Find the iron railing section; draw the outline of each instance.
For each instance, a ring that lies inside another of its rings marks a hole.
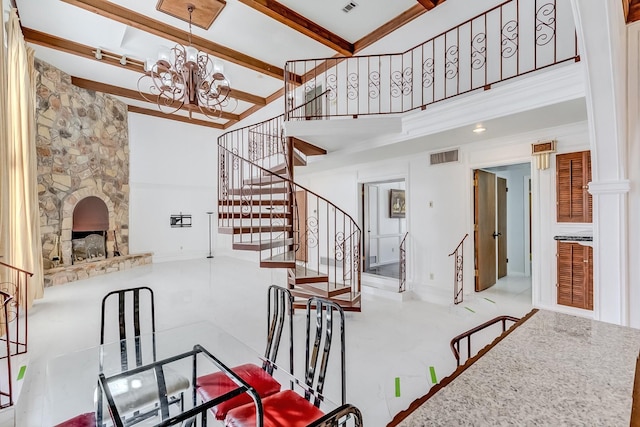
[[[405,292],[406,288],[407,273],[406,266],[406,241],[408,236],[408,232],[406,232],[399,246],[399,293]]]
[[[300,119],[402,113],[426,107],[432,104],[480,89],[488,89],[493,85],[565,62],[579,60],[577,39],[570,2],[555,0],[508,0],[402,53],[287,61],[285,68],[285,99],[289,100],[287,119]],[[306,108],[297,108],[298,101],[318,92],[320,88],[329,90],[324,103],[307,104]],[[303,85],[299,85],[299,76],[303,76]]]
[[[14,405],[13,399],[12,370],[11,359],[12,355],[11,328],[5,328],[3,340],[5,344],[0,351],[0,368],[2,371],[2,375],[0,379],[0,409],[6,408]],[[13,296],[4,291],[0,291],[0,304],[2,308],[2,319],[8,319],[15,301]]]
[[[464,241],[468,236],[468,232],[462,239],[453,252],[448,255],[449,257],[454,256],[454,304],[458,304],[463,302],[464,296],[464,269],[463,271],[464,263]]]
[[[481,331],[499,322],[502,322],[502,333],[506,332],[506,322],[509,321],[516,323],[521,319],[515,317],[503,315],[495,318],[473,328],[453,338],[450,343],[450,347],[456,359],[458,368],[460,365],[460,343],[463,339],[467,338],[467,359],[471,358],[471,336],[476,333]]]
[[[327,291],[350,287],[352,293],[360,292],[360,274],[361,230],[351,216],[323,197],[281,175],[275,173],[241,156],[241,148],[229,149],[221,143],[219,149],[220,178],[219,183],[219,226],[229,232],[235,228],[242,227],[242,232],[233,236],[234,244],[248,244],[265,245],[261,253],[261,260],[287,260],[295,250],[295,263],[304,272],[315,272],[328,276]],[[222,139],[225,144],[230,139]],[[295,202],[289,202],[291,196]],[[304,210],[299,206],[304,203]]]
[[[11,337],[9,341],[11,345],[11,355],[25,354],[28,349],[28,308],[27,301],[29,282],[29,278],[33,276],[33,273],[27,271],[6,263],[0,261],[0,291],[7,293],[13,297],[11,301],[7,304],[7,315],[6,320],[0,320],[0,324],[3,324],[10,333],[4,337],[0,336],[0,341],[7,341]],[[1,359],[7,356],[0,356]]]

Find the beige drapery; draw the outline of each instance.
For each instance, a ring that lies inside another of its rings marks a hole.
[[[0,255],[4,256],[2,261],[35,274],[29,281],[29,291],[20,294],[20,305],[31,306],[33,299],[43,297],[43,267],[39,217],[39,206],[37,188],[37,166],[35,136],[35,89],[34,85],[36,74],[33,63],[34,51],[27,47],[22,34],[16,9],[12,9],[7,26],[7,51],[5,57],[3,41],[0,76],[3,82],[0,87],[2,101],[0,105],[0,201]]]

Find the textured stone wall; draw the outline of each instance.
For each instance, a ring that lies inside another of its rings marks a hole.
[[[87,196],[101,197],[109,209],[109,230],[107,244],[108,256],[113,256],[115,229],[119,251],[124,255],[128,253],[129,193],[129,154],[127,108],[125,104],[108,95],[79,88],[72,85],[70,76],[47,63],[36,59],[35,65],[39,73],[37,84],[37,129],[38,187],[41,217],[41,230],[45,268],[54,266],[49,262],[58,254],[55,248],[56,235],[60,238],[60,265],[71,265],[71,232],[73,208],[78,201]]]

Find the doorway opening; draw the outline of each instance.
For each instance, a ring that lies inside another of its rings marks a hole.
[[[396,279],[401,276],[400,247],[402,240],[407,230],[406,213],[406,187],[404,178],[383,181],[363,183],[361,188],[362,202],[363,247],[364,273]]]
[[[523,293],[523,299],[531,300],[531,166],[529,162],[474,170],[474,201],[473,205],[474,235],[475,292],[483,291],[497,284],[501,287],[507,287],[506,292]]]

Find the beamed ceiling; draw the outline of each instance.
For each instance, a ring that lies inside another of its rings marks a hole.
[[[438,6],[443,0],[356,0],[357,6],[347,13],[342,10],[351,0],[298,1],[294,0],[146,0],[9,0],[18,9],[25,38],[36,50],[36,56],[70,74],[76,86],[116,95],[129,105],[129,111],[221,129],[227,128],[283,96],[284,63],[291,59],[324,58],[357,54],[407,23]],[[144,71],[144,61],[148,58],[155,59],[161,46],[172,47],[175,43],[188,44],[188,19],[187,4],[195,4],[192,45],[222,61],[231,83],[231,101],[224,109],[219,119],[210,119],[198,113],[184,109],[171,115],[160,113],[156,105],[148,102],[138,91],[137,82]],[[102,59],[96,59],[97,48],[102,52]],[[123,55],[127,59],[122,66]]]

